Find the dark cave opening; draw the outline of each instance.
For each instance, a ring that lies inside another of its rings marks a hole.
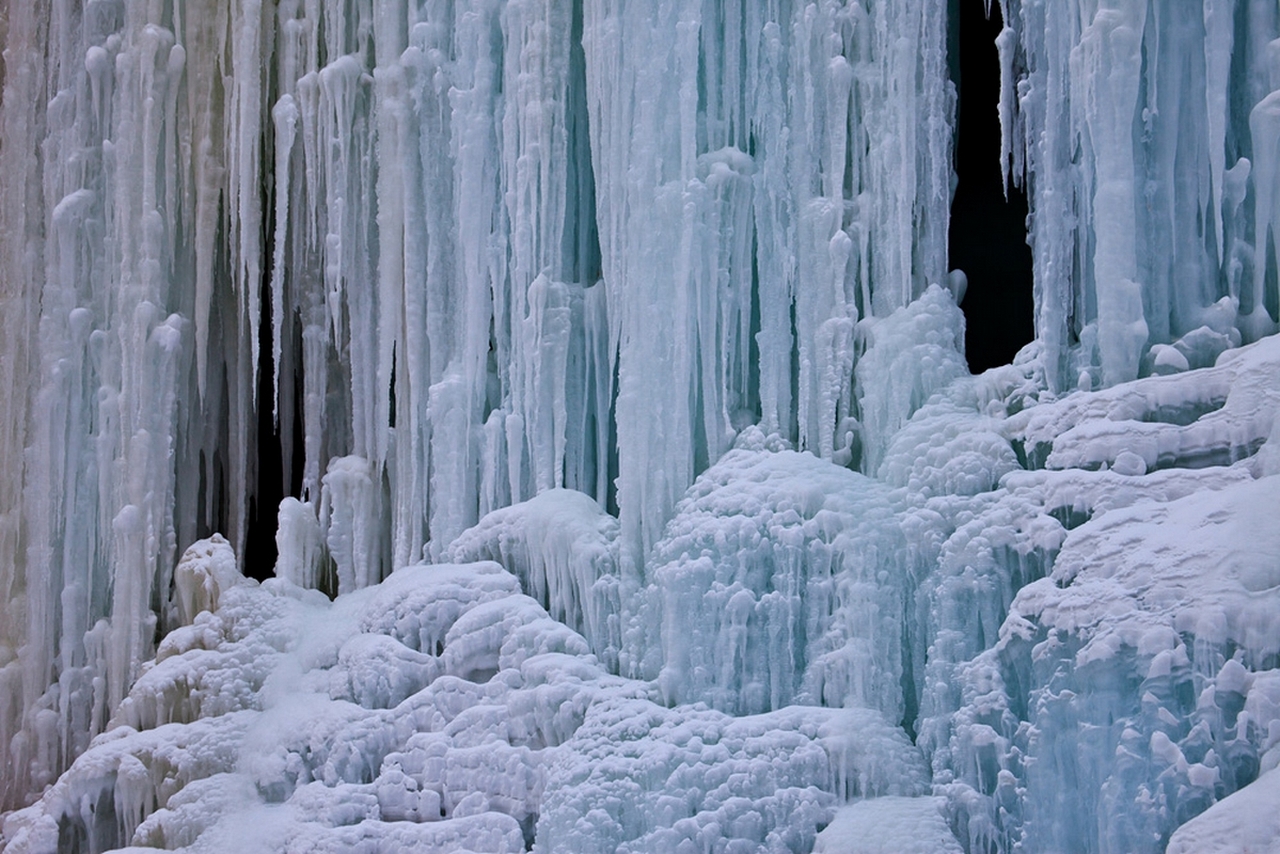
[[[264,274],[261,292],[258,338],[260,356],[256,372],[255,442],[251,458],[250,484],[244,554],[241,566],[246,576],[262,581],[274,576],[278,550],[275,538],[278,525],[278,508],[284,497],[301,495],[304,444],[301,417],[293,417],[302,398],[302,378],[300,369],[285,358],[280,371],[282,390],[277,419],[274,368],[272,359],[274,334],[271,313],[271,299],[269,277]],[[301,339],[301,331],[288,315],[281,327],[283,335]],[[281,424],[290,430],[290,437],[283,436]],[[294,352],[300,351],[300,339],[294,343]]]
[[[1026,240],[1028,207],[1025,191],[1010,184],[1006,200],[1001,177],[998,106],[1000,93],[999,61],[995,41],[1003,26],[999,5],[992,2],[988,18],[978,0],[951,0],[950,66],[958,94],[956,142],[954,165],[958,180],[952,206],[948,244],[950,268],[964,271],[969,285],[961,306],[966,318],[966,352],[970,369],[975,373],[1010,362],[1018,350],[1033,339],[1033,298],[1032,255]]]
[[[274,385],[270,361],[271,333],[270,318],[266,317],[259,327],[260,359],[257,371],[256,440],[253,457],[255,469],[252,475],[253,491],[248,498],[248,514],[243,569],[246,575],[261,581],[273,576],[278,551],[275,539],[277,524],[277,509],[284,497],[283,480],[283,449],[279,430],[273,411]]]

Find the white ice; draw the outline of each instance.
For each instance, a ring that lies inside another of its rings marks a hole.
[[[602,0],[595,2],[396,0],[32,0],[0,15],[0,744],[0,796],[6,852],[157,846],[195,850],[748,851],[872,850],[906,844],[938,850],[1195,850],[1271,797],[1280,754],[1279,389],[1280,10],[1270,1],[1202,0],[1197,10],[1149,0],[1000,0],[1000,164],[1029,193],[1036,338],[1007,366],[969,375],[960,302],[986,285],[947,265],[955,104],[945,0]],[[276,513],[277,563],[245,548]],[[1273,833],[1262,819],[1219,845],[1244,847]],[[282,483],[263,484],[270,450],[279,438]]]

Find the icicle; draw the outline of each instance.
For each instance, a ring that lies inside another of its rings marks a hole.
[[[338,593],[346,593],[378,583],[387,574],[383,553],[389,544],[383,530],[385,520],[381,485],[376,479],[377,471],[368,461],[356,456],[348,456],[331,460],[323,482],[320,510],[320,524],[329,553],[335,563]],[[291,562],[307,557],[305,545],[300,553],[290,558]],[[291,507],[290,513],[299,512]]]
[[[1096,8],[1087,4],[1006,2],[1001,6],[1015,41],[1010,50],[1002,33],[1002,133],[1011,138],[1013,162],[1023,151],[1029,180],[1036,300],[1036,335],[1043,345],[1049,382],[1061,390],[1074,386],[1082,370],[1111,384],[1153,369],[1152,345],[1170,345],[1204,327],[1238,341],[1267,333],[1275,319],[1254,306],[1265,302],[1266,240],[1268,167],[1256,161],[1259,153],[1266,158],[1269,42],[1277,36],[1277,13],[1270,5],[1207,0],[1201,13],[1190,20],[1156,3],[1112,2]],[[1237,213],[1245,195],[1237,168],[1252,149],[1257,238],[1249,251]],[[1241,289],[1237,284],[1250,264],[1255,281]],[[1012,111],[1003,108],[1009,92],[1016,93]],[[1223,301],[1239,297],[1239,311]]]
[[[1226,247],[1223,241],[1223,200],[1226,151],[1226,129],[1229,116],[1228,103],[1229,91],[1228,87],[1231,57],[1234,45],[1234,30],[1236,10],[1236,0],[1203,0],[1205,83],[1205,103],[1208,126],[1207,142],[1209,156],[1215,243],[1224,264]]]
[[[274,254],[270,277],[271,286],[273,339],[272,343],[273,387],[274,391],[273,418],[279,425],[281,390],[281,369],[284,347],[283,341],[285,330],[285,303],[286,255],[290,208],[290,161],[294,146],[299,116],[297,107],[291,95],[283,95],[272,110],[276,138],[275,171],[277,178],[277,193]]]
[[[1242,329],[1249,341],[1276,332],[1276,320],[1268,312],[1267,276],[1277,270],[1277,240],[1275,233],[1280,220],[1280,39],[1267,45],[1268,60],[1271,65],[1271,85],[1273,91],[1254,106],[1249,117],[1249,126],[1253,148],[1252,172],[1255,190],[1254,263],[1254,281],[1249,300],[1241,300],[1245,316],[1242,320]]]
[[[315,509],[310,502],[302,502],[290,497],[282,500],[280,504],[276,540],[279,557],[275,569],[276,575],[302,587],[319,590],[322,586],[325,564],[328,558],[324,550],[324,539]]]

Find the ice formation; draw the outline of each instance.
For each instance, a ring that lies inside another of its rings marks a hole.
[[[963,356],[965,274],[947,269],[954,103],[946,0],[36,0],[4,7],[0,165],[0,805],[5,853],[123,849],[544,852],[1235,851],[1275,847],[1280,746],[1280,274],[1280,9],[1268,1],[1202,0],[1195,12],[1148,0],[1001,0],[1000,165],[1030,195],[1037,337],[1011,364],[972,377]],[[278,439],[284,468],[273,579],[247,579],[250,506],[265,494],[256,450]]]
[[[1106,0],[1100,3],[999,0],[1006,28],[998,40],[1003,77],[999,106],[1003,135],[1001,161],[1013,182],[1026,181],[1032,209],[1029,232],[1035,264],[1036,334],[1044,349],[1047,383],[1059,390],[1075,387],[1085,372],[1092,386],[1134,379],[1161,352],[1150,345],[1183,342],[1181,349],[1202,352],[1195,342],[1218,336],[1232,344],[1274,333],[1279,312],[1274,228],[1280,199],[1276,187],[1280,72],[1275,59],[1280,12],[1272,3],[1202,0],[1198,9],[1142,0]]]

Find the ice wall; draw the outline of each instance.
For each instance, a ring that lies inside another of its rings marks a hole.
[[[56,813],[91,847],[140,836],[184,845],[201,832],[205,806],[295,797],[306,828],[281,833],[341,848],[359,838],[519,848],[543,806],[548,840],[572,839],[599,803],[574,793],[584,779],[606,805],[634,795],[591,844],[704,844],[725,829],[761,845],[805,847],[842,798],[922,792],[927,758],[952,831],[968,849],[1159,847],[1176,825],[1275,763],[1273,578],[1256,548],[1215,572],[1223,592],[1187,582],[1159,548],[1188,549],[1184,528],[1225,547],[1246,538],[1228,520],[1275,504],[1275,344],[1263,340],[1277,319],[1274,6],[1208,0],[1190,18],[1159,2],[1003,2],[1002,164],[1031,190],[1038,340],[1009,367],[968,378],[960,349],[964,321],[944,280],[953,110],[943,0],[631,0],[627,2],[388,0],[37,0],[5,11],[0,161],[0,406],[0,774],[2,810],[48,794],[14,823],[40,851]],[[278,582],[257,590],[231,572],[258,489],[259,408],[278,429],[291,495],[280,507]],[[271,645],[316,635],[289,615],[352,613],[373,599],[383,621],[338,627],[351,642],[310,662]],[[843,778],[859,727],[907,764],[910,779]],[[408,591],[432,571],[391,571],[442,560],[497,559],[448,590]],[[261,711],[267,728],[307,742],[265,759],[245,728]],[[434,759],[455,748],[477,777],[448,784]],[[529,756],[580,734],[553,776]],[[938,830],[933,800],[883,808]],[[305,733],[294,727],[309,696],[326,694],[326,717]],[[163,774],[186,736],[203,740],[194,767]],[[492,768],[476,746],[510,723],[514,734]],[[247,635],[220,637],[212,624],[242,605]],[[449,827],[385,827],[458,808]],[[449,738],[411,741],[406,728],[453,725]],[[1111,593],[1129,607],[1117,629],[1104,624]],[[757,776],[713,784],[736,761]],[[184,674],[216,674],[195,699]],[[310,827],[333,813],[361,830]],[[1061,780],[1085,781],[1068,800],[1054,796]],[[257,654],[284,667],[272,686]],[[805,749],[775,766],[788,739]],[[1131,526],[1150,546],[1125,549]]]
[[[1277,128],[1275,87],[1280,86],[1275,59],[1280,16],[1273,4],[1231,0],[1208,0],[1188,7],[1144,0],[1072,1],[1000,0],[1005,27],[997,41],[1002,69],[1000,160],[1009,180],[1026,183],[1030,200],[1029,238],[1033,248],[1037,339],[1044,345],[1050,383],[1057,389],[1122,382],[1157,369],[1183,366],[1175,356],[1161,363],[1153,346],[1180,342],[1191,365],[1212,363],[1198,352],[1209,337],[1237,343],[1275,332],[1280,313],[1275,249]]]
[[[192,4],[163,13],[144,4],[37,2],[8,10],[3,104],[5,189],[2,210],[5,256],[3,363],[5,375],[3,536],[0,579],[7,610],[0,627],[5,706],[0,716],[2,803],[11,805],[49,782],[103,725],[152,651],[158,621],[172,624],[169,588],[178,551],[215,523],[235,539],[243,537],[253,391],[252,300],[257,284],[242,244],[215,241],[217,228],[252,222],[225,199],[231,177],[257,187],[258,177],[225,169],[227,140],[238,134],[237,93],[222,93],[219,82],[239,48],[209,34],[243,24],[244,11]]]
[[[905,523],[918,531],[929,570],[919,583],[917,639],[926,644],[917,743],[933,760],[935,792],[948,795],[952,827],[968,850],[1163,851],[1177,827],[1253,781],[1275,763],[1274,667],[1280,590],[1275,584],[1275,497],[1280,484],[1270,461],[1280,389],[1275,380],[1280,338],[1273,336],[1223,355],[1214,367],[1173,376],[1152,376],[1104,390],[1030,402],[1016,389],[1017,364],[972,381],[978,400],[997,395],[934,463],[903,440],[894,450],[929,474],[984,447],[985,467],[970,455],[965,468],[998,476],[995,489],[983,484],[966,500],[953,488],[912,496]],[[938,403],[921,411],[900,437],[935,433]],[[962,381],[949,388],[947,407],[963,408]],[[979,442],[996,430],[1005,442]]]
[[[953,89],[947,79],[943,0],[903,2],[483,2],[43,0],[10,10],[5,31],[3,236],[5,257],[0,582],[7,608],[0,634],[4,805],[16,805],[48,783],[103,725],[162,632],[179,620],[169,592],[175,558],[196,539],[219,530],[242,555],[249,504],[258,494],[259,407],[271,408],[289,481],[302,486],[283,510],[284,575],[342,592],[379,581],[395,567],[440,555],[483,514],[558,486],[584,491],[620,518],[619,565],[635,584],[680,494],[753,422],[824,458],[856,463],[858,322],[899,309],[945,275]]]

